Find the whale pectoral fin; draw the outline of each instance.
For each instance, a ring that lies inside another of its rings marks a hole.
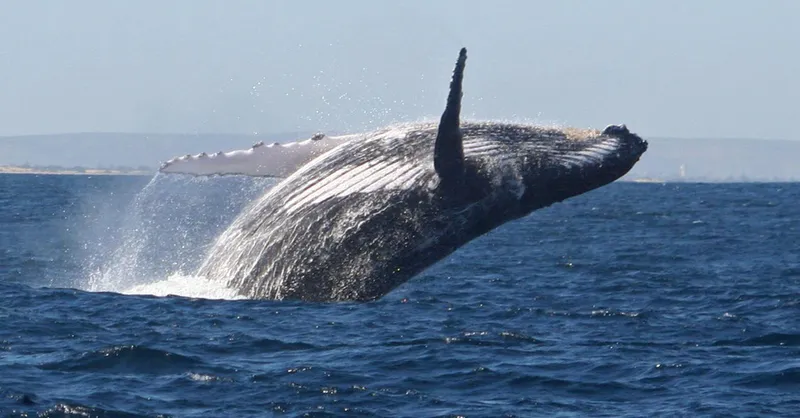
[[[316,135],[310,139],[290,143],[266,145],[262,142],[255,144],[250,149],[238,150],[224,153],[220,152],[211,155],[204,153],[173,158],[162,165],[158,172],[167,173],[180,173],[200,176],[223,175],[239,175],[273,177],[286,177],[318,156],[353,138],[353,136],[326,137],[321,135]]]
[[[434,167],[443,183],[459,182],[464,172],[463,138],[460,128],[460,113],[462,94],[462,84],[466,58],[466,48],[462,48],[455,67],[450,85],[450,89],[445,110],[442,115],[438,129],[434,150]]]

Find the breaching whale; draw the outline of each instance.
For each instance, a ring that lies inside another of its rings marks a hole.
[[[316,301],[376,300],[472,240],[508,222],[526,216],[533,211],[611,183],[628,172],[647,149],[647,142],[621,125],[611,125],[602,130],[548,128],[533,125],[490,122],[461,122],[460,116],[466,49],[461,50],[453,73],[446,105],[439,123],[401,124],[362,134],[328,137],[321,135],[296,143],[264,145],[260,143],[247,150],[180,157],[164,163],[160,172],[200,175],[232,174],[282,177],[281,181],[249,205],[218,238],[196,274],[215,280],[223,280],[246,297]]]

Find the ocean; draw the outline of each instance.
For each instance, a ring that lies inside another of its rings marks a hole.
[[[476,240],[378,301],[367,303],[310,303],[243,300],[223,285],[191,276],[215,238],[247,203],[273,184],[268,179],[110,176],[0,175],[0,415],[15,417],[107,417],[390,416],[394,417],[667,416],[798,416],[800,402],[800,184],[616,183],[536,212]]]

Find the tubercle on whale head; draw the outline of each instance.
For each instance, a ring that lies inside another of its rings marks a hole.
[[[602,135],[619,138],[622,142],[622,149],[628,152],[642,154],[648,149],[648,142],[636,134],[631,132],[625,124],[617,125],[612,124],[607,126],[602,132]]]

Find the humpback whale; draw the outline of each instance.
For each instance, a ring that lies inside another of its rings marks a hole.
[[[242,175],[279,177],[280,181],[242,211],[216,241],[196,274],[215,280],[222,280],[246,297],[282,300],[295,299],[310,301],[366,301],[378,299],[474,239],[506,223],[524,217],[531,212],[611,183],[628,172],[647,149],[647,142],[623,125],[610,125],[603,130],[545,127],[533,125],[486,121],[461,121],[462,84],[467,56],[466,49],[461,49],[450,83],[445,109],[438,123],[412,123],[393,125],[367,133],[339,136],[317,135],[310,139],[286,144],[256,144],[249,149],[225,153],[189,155],[163,163],[160,172],[199,175]]]

